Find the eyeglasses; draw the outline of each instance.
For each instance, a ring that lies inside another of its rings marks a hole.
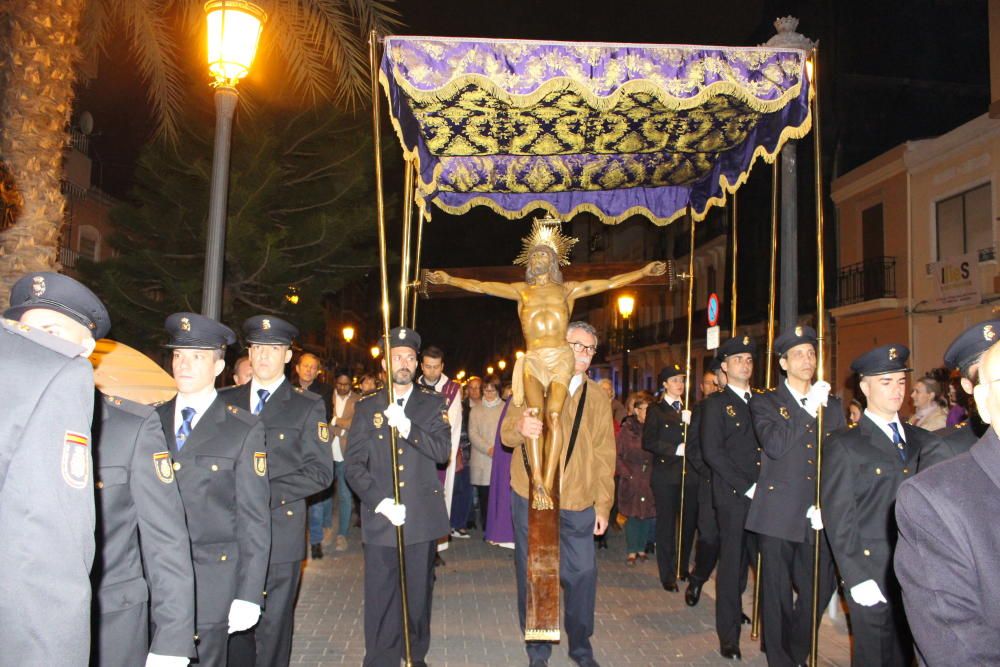
[[[582,343],[573,341],[569,343],[571,347],[575,353],[586,353],[592,356],[596,353],[597,349],[597,345],[585,345]]]

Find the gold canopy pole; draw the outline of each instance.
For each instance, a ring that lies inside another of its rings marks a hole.
[[[816,320],[817,342],[817,381],[824,382],[825,297],[824,234],[824,224],[820,111],[818,77],[818,46],[813,51],[807,63],[807,69],[813,93],[811,104],[812,108],[813,125],[815,176],[817,265],[817,315]],[[811,665],[817,665],[818,655],[818,633],[820,617],[818,594],[819,590],[821,539],[821,530],[815,530],[814,550],[813,593],[811,652]],[[815,503],[817,510],[821,511],[821,485],[822,467],[824,407],[820,405],[817,412]]]
[[[696,227],[689,202],[687,209],[687,216],[690,226],[690,241],[688,274],[687,331],[684,409],[690,411],[689,403],[691,380],[691,358],[693,314],[695,239]],[[677,551],[675,573],[675,579],[680,580],[683,552],[683,531],[686,477],[687,473],[686,455],[682,458],[682,473],[678,522]],[[689,424],[684,422],[683,431],[683,440],[686,446]]]
[[[376,185],[376,211],[378,228],[384,356],[388,378],[386,385],[390,404],[396,399],[392,379],[393,375],[389,341],[390,317],[385,214],[381,152],[380,115],[377,53],[378,49],[378,37],[376,31],[372,30],[369,36],[369,55],[373,133],[373,143]],[[396,526],[397,547],[403,624],[404,654],[406,667],[412,667],[404,546],[403,526]],[[393,489],[394,501],[398,504],[400,500],[398,472],[397,445],[397,432],[395,428],[390,428],[390,439],[393,479]]]
[[[422,247],[425,211],[424,204],[421,203],[418,208],[417,235],[414,274],[414,280],[412,284],[412,301],[410,313],[410,327],[416,329],[417,308],[419,299],[420,275],[421,267]],[[414,173],[416,169],[416,165],[414,162]]]
[[[406,326],[409,302],[410,274],[410,251],[412,232],[413,176],[413,165],[411,161],[404,161],[403,196],[402,237],[400,284],[399,317],[399,327]]]
[[[737,283],[738,237],[737,231],[738,223],[737,194],[734,192],[732,196],[731,225],[732,247],[732,265],[731,288],[731,334],[734,338],[736,334],[738,298]]]

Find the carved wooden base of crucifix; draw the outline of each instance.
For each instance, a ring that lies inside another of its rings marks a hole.
[[[558,473],[551,494],[554,505],[554,510],[533,510],[534,488],[529,483],[530,493],[528,505],[527,598],[525,636],[525,641],[537,641],[560,642],[560,591],[559,484]]]

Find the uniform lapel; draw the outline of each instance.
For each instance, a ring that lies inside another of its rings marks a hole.
[[[878,457],[887,461],[901,462],[895,447],[887,434],[866,415],[864,415],[860,423],[862,429],[868,428],[869,434],[869,442]],[[904,427],[904,434],[908,439],[909,434],[906,434]]]
[[[292,391],[290,382],[286,379],[279,386],[275,391],[273,396],[268,398],[260,415],[261,419],[268,417],[272,417],[276,414],[283,412],[285,409],[284,404],[289,400]]]
[[[232,390],[233,398],[233,403],[240,407],[252,412],[253,406],[250,405],[250,393],[251,383],[248,382]]]
[[[165,433],[168,449],[172,456],[177,454],[176,445],[176,430],[174,426],[174,417],[176,409],[176,397],[163,404],[163,410],[161,414],[161,420]]]
[[[971,448],[970,453],[972,457],[996,486],[1000,488],[1000,440],[991,426],[979,441]]]
[[[183,457],[188,454],[194,453],[207,442],[215,438],[221,431],[221,425],[225,420],[225,404],[221,396],[217,396],[206,412],[198,421],[186,443],[178,455]]]

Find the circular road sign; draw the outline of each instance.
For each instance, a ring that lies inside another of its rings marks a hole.
[[[707,308],[707,318],[709,326],[716,326],[718,322],[720,308],[719,303],[719,299],[716,293],[711,293],[708,299]]]

